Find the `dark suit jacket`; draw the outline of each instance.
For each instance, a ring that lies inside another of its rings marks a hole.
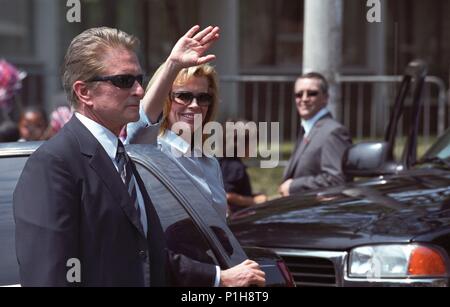
[[[143,195],[148,219],[148,234],[147,239],[141,229],[136,211],[131,203],[130,197],[115,167],[99,142],[77,118],[73,117],[56,136],[41,146],[28,160],[20,177],[14,193],[14,213],[16,224],[16,250],[20,269],[21,283],[25,286],[64,286],[68,285],[93,286],[167,286],[169,276],[177,276],[168,272],[180,273],[178,277],[195,276],[197,272],[203,277],[202,281],[211,285],[213,277],[203,271],[216,268],[196,268],[181,255],[174,256],[167,251],[163,231],[156,213],[139,176],[135,173]],[[70,268],[66,264],[70,258],[80,259],[81,269],[81,283],[68,283],[66,275]]]
[[[302,191],[335,185],[343,183],[346,179],[342,171],[341,163],[343,154],[346,148],[351,145],[351,140],[348,130],[342,125],[333,119],[331,115],[327,114],[317,121],[306,138],[300,133],[296,146],[283,175],[283,182],[291,178],[294,179],[289,190],[290,194]]]

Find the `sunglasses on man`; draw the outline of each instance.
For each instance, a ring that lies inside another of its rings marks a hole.
[[[314,97],[318,96],[319,92],[320,91],[312,90],[309,90],[305,91],[300,91],[294,94],[295,98],[303,98],[304,94],[305,93],[306,93],[307,97]]]
[[[142,74],[134,76],[135,75],[127,74],[119,74],[121,75],[103,76],[96,76],[86,81],[89,82],[95,82],[99,81],[106,82],[110,82],[115,86],[122,89],[131,89],[136,81],[142,86],[143,86],[144,77]]]
[[[194,93],[185,91],[181,91],[179,92],[172,92],[171,95],[172,100],[177,103],[180,104],[187,106],[191,104],[195,98],[198,105],[202,107],[210,106],[211,105],[213,101],[213,97],[211,94],[207,93],[200,93],[196,95]]]

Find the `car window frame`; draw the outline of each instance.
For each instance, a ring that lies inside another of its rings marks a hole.
[[[228,226],[226,220],[222,220],[212,206],[191,206],[187,194],[171,183],[170,179],[162,172],[151,158],[147,155],[143,155],[135,150],[139,147],[152,148],[152,157],[158,155],[165,158],[165,160],[170,161],[170,159],[153,145],[146,144],[144,145],[126,145],[128,153],[133,160],[139,163],[158,178],[179,202],[183,207],[187,214],[191,217],[209,245],[219,263],[220,268],[226,269],[238,264],[248,258],[243,248]],[[41,141],[37,142],[1,144],[0,158],[15,157],[13,158],[24,157],[29,158],[44,142]],[[229,255],[217,235],[210,227],[216,225],[224,230],[234,250],[233,254]],[[171,161],[174,166],[178,167],[175,163]],[[210,216],[210,219],[205,218]]]
[[[1,154],[0,156],[0,160],[5,159],[25,159],[25,160],[21,169],[18,177],[14,178],[16,182],[16,183],[13,187],[13,189],[11,192],[11,202],[9,203],[12,214],[13,214],[13,205],[12,198],[15,186],[16,185],[20,175],[23,169],[23,167],[29,159],[30,155],[29,153],[25,153],[13,154],[9,153],[7,154]],[[20,286],[20,272],[19,265],[17,262],[15,237],[13,235],[13,247],[12,251],[14,255],[13,259],[15,260],[16,269],[17,277],[17,283],[15,284],[1,284],[0,287],[11,287]],[[12,216],[13,232],[14,234],[15,228],[15,223],[14,216]],[[6,205],[8,205],[8,202],[6,202]],[[6,161],[7,163],[10,161]]]
[[[170,160],[170,158],[160,151],[153,145],[144,144],[146,145],[127,145],[126,148],[129,155],[135,163],[139,163],[155,176],[179,202],[183,207],[187,214],[191,217],[209,245],[215,256],[219,262],[220,267],[226,269],[231,267],[243,261],[248,258],[243,248],[226,223],[226,220],[222,220],[212,206],[192,206],[186,193],[179,188],[172,181],[173,178],[169,178],[158,166],[156,160],[161,159],[180,170],[179,174],[185,176],[177,164]],[[221,242],[211,227],[218,224],[225,232],[230,243],[235,251],[233,255],[229,255]],[[202,197],[199,192],[197,197]]]
[[[450,156],[445,157],[441,157],[440,154],[447,149],[450,145],[450,128],[449,128],[436,140],[426,152],[423,156],[422,159],[423,160],[431,158],[436,157],[448,160],[450,159]]]

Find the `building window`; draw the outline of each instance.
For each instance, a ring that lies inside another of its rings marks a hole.
[[[342,67],[346,70],[350,70],[351,74],[355,70],[360,70],[368,67],[367,50],[368,44],[370,44],[370,39],[367,38],[367,25],[366,14],[367,8],[365,2],[357,0],[349,1],[348,0],[343,2],[344,8],[343,30],[342,35]]]
[[[302,59],[303,39],[303,1],[279,0],[247,0],[240,2],[240,65],[244,72],[260,73],[267,73],[281,71],[285,72],[290,70],[298,74]]]
[[[18,57],[31,55],[32,51],[32,42],[33,42],[31,33],[32,9],[32,2],[25,0],[7,1],[9,0],[0,0],[0,42],[1,40],[0,49],[0,57]]]

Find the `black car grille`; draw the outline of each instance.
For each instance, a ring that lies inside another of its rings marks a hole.
[[[327,259],[314,257],[292,256],[280,255],[283,259],[291,272],[297,287],[337,287],[335,270],[333,262]]]

